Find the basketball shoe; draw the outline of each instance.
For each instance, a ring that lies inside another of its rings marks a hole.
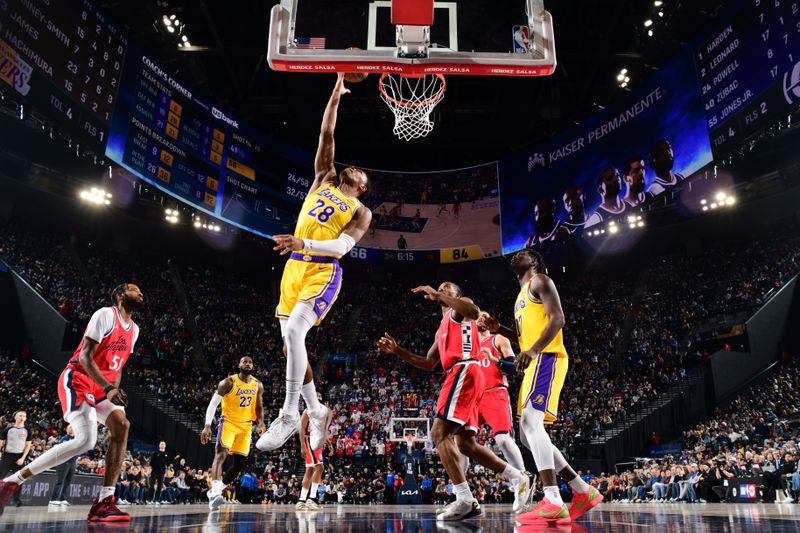
[[[323,448],[330,435],[328,430],[333,416],[332,410],[323,404],[320,404],[320,408],[314,411],[307,410],[310,423],[310,443],[312,450],[318,450]]]
[[[436,514],[437,521],[457,521],[480,516],[482,513],[479,503],[475,500],[469,501],[459,500],[455,500],[444,507],[441,513]]]
[[[296,433],[299,429],[300,416],[296,413],[293,417],[284,413],[283,409],[281,409],[278,417],[270,425],[267,431],[258,440],[256,446],[260,451],[272,451],[281,447],[287,442],[290,437]],[[313,417],[309,413],[309,418],[313,420]]]
[[[115,522],[130,521],[131,518],[129,514],[119,510],[115,503],[115,497],[111,495],[102,500],[93,499],[93,504],[89,511],[88,520],[91,522]]]
[[[574,521],[593,508],[603,503],[604,497],[592,486],[588,492],[583,494],[575,494],[572,500],[572,503],[569,509],[569,514],[572,521]]]
[[[19,491],[21,487],[18,483],[10,482],[0,481],[0,517],[3,513],[4,509],[8,503],[11,498]]]
[[[560,506],[553,504],[545,497],[531,512],[518,515],[516,519],[516,523],[521,526],[526,525],[563,525],[570,524],[571,520],[569,512],[564,504]]]

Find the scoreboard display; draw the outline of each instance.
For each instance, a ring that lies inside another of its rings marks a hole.
[[[313,161],[302,151],[266,137],[240,121],[237,117],[198,95],[185,83],[176,79],[145,54],[137,51],[130,53],[122,78],[122,88],[114,115],[106,151],[108,157],[164,191],[221,220],[264,236],[293,231],[297,211],[312,180]]]
[[[712,148],[718,157],[738,147],[748,137],[787,113],[800,99],[800,2],[787,0],[744,0],[700,46],[695,53],[695,64],[705,107]]]
[[[105,144],[115,106],[127,49],[127,40],[118,26],[109,21],[87,1],[58,1],[0,0],[0,78],[46,115],[72,132],[100,145]]]

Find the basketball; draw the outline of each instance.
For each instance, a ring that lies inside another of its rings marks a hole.
[[[358,83],[363,81],[367,78],[368,74],[360,72],[349,72],[344,74],[345,81],[352,83]]]
[[[364,81],[367,77],[369,73],[357,72],[349,72],[344,75],[345,81],[352,83],[358,83]],[[356,47],[351,47],[346,50],[360,50],[360,48]]]

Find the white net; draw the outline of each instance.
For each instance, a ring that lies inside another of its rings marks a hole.
[[[393,131],[397,137],[406,141],[423,137],[432,131],[434,124],[430,119],[431,112],[444,96],[446,85],[444,76],[439,74],[427,75],[420,77],[405,77],[400,75],[384,73],[380,79],[380,87],[381,97],[395,115],[395,123]]]

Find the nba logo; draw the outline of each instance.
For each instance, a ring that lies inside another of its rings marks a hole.
[[[513,51],[517,54],[526,54],[529,50],[529,30],[528,26],[522,25],[516,25],[512,27],[513,45]]]

